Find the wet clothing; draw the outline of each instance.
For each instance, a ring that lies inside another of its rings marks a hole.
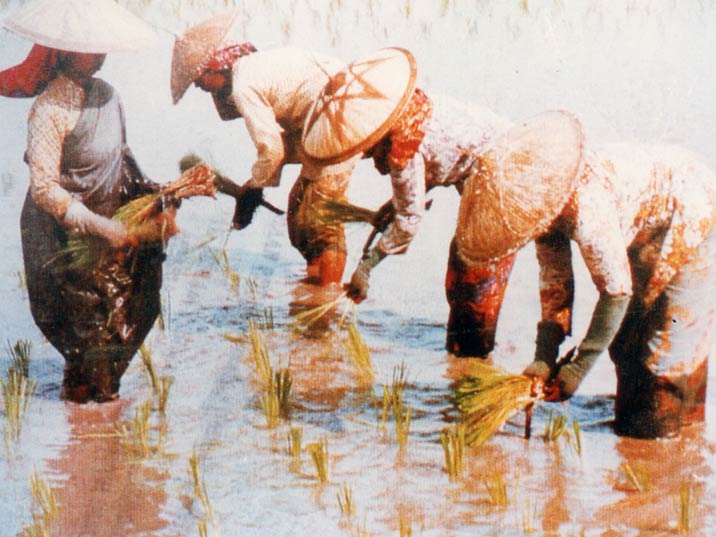
[[[348,182],[359,156],[335,165],[321,166],[307,161],[300,152],[300,138],[305,119],[313,103],[331,75],[343,67],[340,62],[332,58],[294,48],[288,47],[256,52],[240,58],[234,63],[232,71],[232,97],[234,104],[244,119],[249,133],[257,151],[257,157],[252,169],[252,176],[245,185],[254,189],[279,185],[283,165],[293,163],[302,163],[299,182],[294,188],[291,197],[293,201],[287,217],[292,243],[309,262],[328,245],[345,252],[345,243],[342,225],[338,225],[328,230],[316,225],[310,215],[315,209],[309,205],[330,193],[340,200],[344,197]],[[306,194],[308,182],[316,182],[314,189],[322,194]]]
[[[22,246],[31,311],[38,326],[51,343],[66,359],[64,386],[66,395],[81,392],[89,398],[102,400],[116,397],[121,376],[160,312],[161,265],[164,256],[162,244],[142,246],[120,256],[103,256],[96,266],[89,269],[67,267],[66,253],[68,229],[60,223],[68,205],[78,200],[103,217],[111,217],[120,206],[133,199],[156,189],[140,172],[126,144],[123,112],[119,97],[111,86],[99,79],[93,79],[86,89],[59,75],[36,100],[30,114],[27,159],[30,170],[30,186],[21,215]]]
[[[716,176],[689,152],[670,146],[639,146],[624,144],[600,148],[586,159],[582,182],[550,231],[576,241],[599,292],[617,295],[634,291],[625,319],[609,350],[617,370],[616,429],[624,434],[649,437],[664,435],[697,418],[703,419],[706,383],[706,362],[710,352],[714,325],[714,310],[708,298],[716,289],[714,260],[714,219],[716,215]],[[543,321],[556,321],[569,334],[573,281],[569,240],[555,243],[537,241],[537,250],[541,268],[540,287]]]
[[[402,170],[391,166],[390,174],[393,192],[393,203],[396,215],[375,246],[384,254],[399,254],[405,252],[414,236],[425,209],[425,193],[433,187],[454,185],[459,191],[466,178],[473,173],[479,154],[486,149],[488,142],[497,134],[510,127],[512,123],[484,108],[465,104],[446,96],[431,97],[432,111],[424,126],[425,133],[417,153]]]

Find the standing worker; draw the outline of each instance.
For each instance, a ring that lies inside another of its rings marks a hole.
[[[357,157],[333,166],[314,165],[306,160],[300,150],[301,133],[308,110],[331,75],[343,66],[336,59],[294,48],[279,48],[259,52],[249,43],[237,44],[227,37],[237,15],[237,11],[207,20],[189,29],[175,40],[172,62],[171,89],[174,104],[178,102],[192,83],[212,95],[217,111],[223,121],[243,117],[250,136],[257,150],[257,157],[252,169],[252,176],[242,187],[242,195],[238,198],[234,226],[239,230],[249,225],[263,195],[263,187],[279,186],[283,166],[292,163],[302,164],[300,175],[290,192],[287,219],[290,241],[306,260],[308,278],[323,286],[341,281],[346,261],[346,250],[343,226],[338,223],[319,222],[318,208],[328,200],[343,200]]]
[[[0,73],[0,94],[13,97],[35,97],[28,120],[28,139],[25,157],[30,173],[30,184],[21,215],[22,248],[32,316],[44,335],[66,360],[61,397],[74,402],[107,401],[117,398],[120,379],[160,312],[163,247],[162,242],[140,245],[121,222],[110,218],[126,202],[157,189],[140,171],[126,143],[123,106],[114,88],[94,75],[101,68],[107,52],[140,48],[154,41],[154,31],[140,19],[111,0],[38,0],[25,4],[2,23],[7,28],[36,42],[24,63]],[[70,232],[99,240],[114,253],[110,258],[91,268],[73,268],[63,261]]]

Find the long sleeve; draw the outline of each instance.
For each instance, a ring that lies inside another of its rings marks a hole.
[[[237,106],[245,120],[248,131],[257,151],[256,159],[252,167],[252,176],[248,183],[251,188],[261,188],[269,186],[278,186],[285,156],[285,152],[281,126],[277,122],[273,109],[256,91],[246,85],[241,85],[233,91]]]
[[[385,254],[400,254],[406,251],[416,232],[425,210],[425,167],[424,160],[421,154],[417,153],[404,169],[399,172],[391,172],[391,180],[393,191],[392,203],[395,209],[395,217],[381,237],[377,244],[378,250]]]
[[[58,77],[34,102],[29,115],[27,151],[26,156],[30,171],[30,191],[34,201],[42,208],[59,220],[63,217],[69,206],[74,200],[70,193],[61,186],[61,163],[64,140],[73,129],[79,119],[84,93],[80,87],[63,77]]]

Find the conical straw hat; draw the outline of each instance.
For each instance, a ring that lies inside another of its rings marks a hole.
[[[188,29],[184,34],[176,37],[173,50],[171,73],[171,92],[174,105],[178,102],[192,83],[201,75],[214,53],[224,40],[238,14],[238,9],[233,12],[216,16]]]
[[[417,70],[415,60],[410,52],[401,48],[386,48],[378,51],[365,58],[352,63],[331,78],[314,103],[306,119],[302,136],[302,143],[305,154],[316,161],[327,164],[343,161],[358,153],[370,148],[384,136],[406,106],[414,90]]]
[[[20,7],[1,23],[8,29],[36,43],[48,47],[68,51],[86,53],[104,53],[123,50],[135,50],[151,45],[157,37],[152,27],[135,15],[112,0],[34,0]]]
[[[570,114],[562,111],[553,111],[540,114],[509,130],[496,140],[483,155],[479,156],[480,170],[467,180],[462,194],[457,222],[456,241],[459,257],[468,265],[483,264],[512,253],[546,230],[561,211],[577,185],[583,145],[583,135],[579,121]]]

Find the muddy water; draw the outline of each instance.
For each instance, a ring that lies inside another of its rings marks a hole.
[[[332,297],[302,282],[303,262],[289,245],[282,219],[261,211],[248,231],[226,233],[233,206],[227,199],[184,202],[178,217],[182,232],[169,246],[163,292],[164,327],[156,326],[148,338],[157,374],[174,377],[165,414],[151,411],[150,455],[142,457],[118,433],[153,394],[140,360],[135,359],[123,379],[119,402],[81,407],[58,401],[63,361],[35,329],[17,272],[22,268],[18,220],[27,180],[21,159],[28,102],[3,100],[0,180],[1,296],[0,339],[33,341],[30,372],[38,387],[17,445],[0,453],[0,535],[17,535],[31,520],[30,476],[35,469],[52,484],[61,508],[52,530],[61,536],[197,536],[203,520],[209,535],[241,536],[392,535],[470,535],[668,535],[678,531],[680,488],[689,487],[695,497],[689,519],[694,536],[714,534],[716,421],[712,393],[707,414],[713,425],[689,428],[678,439],[639,441],[616,437],[611,430],[614,372],[605,356],[570,403],[536,407],[531,441],[523,440],[524,416],[517,415],[485,447],[467,450],[463,478],[452,482],[446,474],[439,432],[451,423],[448,400],[450,385],[465,365],[442,351],[447,311],[441,284],[458,200],[454,192],[440,191],[407,255],[385,260],[374,272],[369,299],[355,310],[358,326],[371,351],[375,382],[359,380],[343,346],[347,333],[332,321],[301,334],[290,327],[294,312]],[[423,86],[479,102],[515,119],[554,106],[581,113],[591,138],[601,142],[622,140],[673,141],[701,151],[713,165],[711,107],[713,36],[705,31],[715,20],[713,5],[679,8],[668,2],[631,3],[612,9],[594,2],[486,2],[477,8],[448,1],[365,8],[349,2],[306,2],[295,4],[293,13],[275,2],[246,2],[243,24],[250,39],[261,46],[287,42],[327,50],[346,59],[386,43],[413,47],[422,65]],[[242,125],[220,123],[206,98],[193,89],[177,108],[167,104],[170,39],[151,52],[110,56],[101,74],[119,88],[127,109],[130,146],[153,177],[173,178],[179,157],[191,148],[237,178],[248,177],[253,152]],[[534,251],[529,247],[519,254],[499,324],[494,363],[519,372],[531,358],[538,308]],[[265,333],[273,366],[290,368],[293,379],[291,414],[269,429],[260,405],[260,383],[250,356],[248,320],[263,321],[270,311],[275,325]],[[392,418],[383,425],[375,409],[402,363],[408,383],[403,396],[412,416],[407,446],[399,448]],[[327,438],[329,483],[320,485],[310,455],[304,450],[298,463],[286,453],[289,427],[302,427],[304,445]],[[352,200],[376,207],[389,196],[388,185],[362,162],[349,192]],[[541,437],[550,411],[578,422],[582,430],[581,456],[563,439],[546,443]],[[584,331],[596,296],[585,270],[579,264],[574,334],[577,339]],[[180,28],[170,1],[144,7],[146,16],[166,28]],[[211,517],[195,494],[188,461],[195,452],[211,507]],[[22,58],[25,44],[3,32],[0,68]],[[349,226],[350,268],[355,264],[368,229]],[[352,487],[355,515],[343,516],[335,495],[344,484]],[[266,194],[282,207],[297,167],[287,167],[282,187]],[[212,255],[222,249],[241,280],[236,289]],[[495,505],[486,485],[505,484],[506,506]],[[182,16],[195,21],[202,9],[185,7]],[[10,357],[0,352],[0,371],[5,371]]]

